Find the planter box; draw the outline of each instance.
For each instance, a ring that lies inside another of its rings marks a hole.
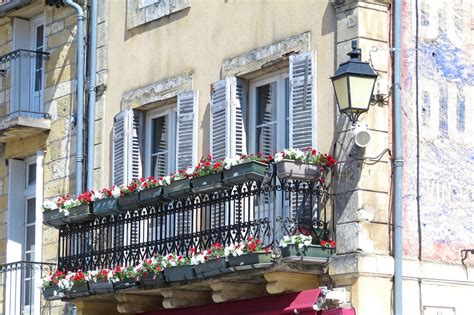
[[[224,170],[223,175],[223,182],[229,185],[237,185],[245,183],[245,182],[260,181],[264,178],[267,168],[267,164],[255,161],[251,161],[233,166],[228,170]]]
[[[137,283],[136,279],[132,278],[127,278],[122,280],[121,280],[114,283],[114,289],[117,290],[123,290],[127,289],[134,288],[139,284],[139,282]]]
[[[168,185],[163,188],[163,194],[165,198],[174,200],[179,199],[181,199],[194,194],[191,187],[191,180],[189,179],[180,179],[182,180],[175,181]]]
[[[207,193],[220,190],[224,190],[230,188],[222,182],[222,173],[217,173],[215,174],[193,178],[192,181],[192,191],[195,193]]]
[[[277,176],[281,179],[291,179],[305,181],[316,181],[320,176],[320,166],[313,164],[299,162],[291,160],[283,160],[276,163],[276,170]]]
[[[309,262],[327,262],[335,253],[335,248],[329,248],[323,247],[316,245],[305,246],[302,248],[300,248],[296,245],[289,245],[286,247],[280,247],[282,258],[289,258],[286,260],[292,261],[296,261],[305,260]]]
[[[90,295],[89,290],[88,283],[86,282],[87,283],[73,285],[71,289],[65,291],[68,298],[75,298],[79,297],[88,296]]]
[[[150,274],[140,279],[141,284],[147,286],[160,286],[164,284],[165,282],[163,275],[163,273],[158,273],[160,274]]]
[[[67,224],[65,217],[63,213],[59,212],[59,209],[58,209],[43,213],[43,223],[46,225],[54,227],[59,227],[64,225]]]
[[[50,301],[54,300],[58,300],[65,297],[65,295],[64,293],[58,286],[54,285],[43,289],[43,293],[44,299]]]
[[[164,276],[166,281],[168,282],[172,282],[188,280],[192,280],[196,279],[196,275],[193,266],[189,265],[185,265],[183,266],[179,266],[167,268],[164,269]]]
[[[118,210],[123,213],[124,213],[130,210],[134,210],[138,208],[139,206],[139,193],[134,193],[129,195],[128,195],[118,198]]]
[[[102,280],[97,282],[90,281],[89,283],[90,291],[94,294],[110,293],[114,292],[114,286],[112,282],[106,280]]]
[[[93,219],[95,217],[93,216],[91,206],[88,204],[82,204],[82,205],[75,207],[69,209],[69,215],[64,217],[64,221],[68,222],[69,223],[79,223],[89,221]]]
[[[162,192],[163,194],[163,189],[162,185],[157,187],[151,188],[146,190],[140,191],[139,194],[140,205],[145,206],[150,206],[158,204],[162,202],[163,201],[163,197]]]
[[[231,271],[228,267],[228,265],[224,257],[214,259],[206,262],[202,264],[195,265],[194,268],[197,277],[200,278],[211,277],[231,272]]]
[[[113,198],[114,197],[110,197],[108,198],[107,198],[96,201],[93,202],[93,212],[95,215],[102,216],[107,216],[120,213],[118,209],[117,199]]]
[[[228,258],[228,262],[229,266],[234,267],[244,266],[251,265],[267,263],[271,263],[272,257],[271,258],[272,253],[267,253],[261,252],[259,253],[253,253],[245,254],[238,256],[229,256]]]

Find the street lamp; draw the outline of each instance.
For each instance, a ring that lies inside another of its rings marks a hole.
[[[375,82],[378,76],[367,62],[362,62],[360,58],[361,53],[361,49],[357,48],[357,40],[352,41],[352,51],[347,54],[351,58],[346,62],[342,63],[331,78],[336,96],[336,100],[340,111],[348,116],[353,125],[355,125],[360,115],[368,110],[374,88]]]

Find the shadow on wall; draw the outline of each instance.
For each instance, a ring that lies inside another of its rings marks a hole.
[[[350,128],[350,123],[345,115],[341,115],[337,121],[336,130],[343,130],[336,135],[335,152],[334,151],[335,158],[338,162],[335,173],[334,183],[335,201],[334,199],[335,207],[334,219],[336,224],[348,221],[356,220],[355,215],[359,204],[356,192],[361,175],[363,161],[359,158],[363,157],[364,150],[355,145]]]

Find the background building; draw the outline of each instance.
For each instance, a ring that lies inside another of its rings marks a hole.
[[[95,117],[89,118],[85,110],[85,127],[91,118],[95,123],[95,133],[77,126],[77,13],[60,1],[4,0],[0,2],[0,150],[0,260],[2,273],[4,314],[35,313],[47,309],[57,313],[68,312],[73,304],[42,301],[39,289],[41,273],[53,269],[58,259],[68,256],[63,243],[58,243],[58,230],[42,225],[42,200],[86,189],[86,182],[97,188],[130,182],[132,178],[151,175],[161,176],[196,163],[200,157],[212,152],[215,157],[232,156],[240,152],[272,154],[282,148],[311,146],[334,155],[339,162],[334,168],[324,220],[337,244],[337,252],[326,270],[315,265],[306,270],[272,270],[273,275],[253,274],[261,282],[240,292],[236,289],[246,281],[226,282],[227,287],[217,287],[204,280],[199,282],[206,290],[178,286],[168,291],[88,297],[74,300],[78,313],[134,312],[212,304],[215,293],[224,302],[277,293],[299,291],[328,285],[347,290],[347,302],[341,306],[353,306],[359,314],[391,314],[393,308],[392,159],[392,24],[392,0],[219,1],[191,0],[132,0],[98,1],[96,90]],[[469,297],[474,294],[472,256],[461,262],[461,250],[474,248],[472,221],[473,190],[470,180],[474,169],[470,119],[473,112],[473,1],[403,1],[403,78],[404,190],[403,293],[405,314],[470,314]],[[379,75],[374,92],[380,99],[360,120],[368,124],[372,139],[366,149],[355,146],[349,120],[338,112],[330,79],[356,39],[363,56]],[[76,188],[76,138],[79,130],[84,137],[84,189]],[[86,13],[86,65],[90,65],[90,1],[77,1]],[[189,229],[178,225],[174,234],[179,237]],[[93,139],[93,159],[87,149],[86,140]],[[96,249],[95,244],[85,246],[81,255]],[[87,71],[84,92],[86,101],[89,95]],[[223,224],[210,219],[207,228]],[[93,179],[85,178],[91,164]],[[85,101],[86,110],[93,104]],[[267,288],[273,282],[274,292]]]

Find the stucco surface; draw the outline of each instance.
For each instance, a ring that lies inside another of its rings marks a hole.
[[[419,4],[419,29],[418,76],[416,72],[416,52],[415,48],[416,20],[414,1],[405,1],[403,68],[403,88],[405,166],[404,179],[405,184],[404,199],[404,253],[409,256],[418,256],[420,241],[422,259],[450,262],[460,262],[460,250],[466,248],[474,248],[474,147],[473,130],[474,107],[473,20],[474,2],[439,0],[435,1],[421,0]],[[421,240],[418,231],[418,210],[420,212]],[[419,186],[419,205],[417,205],[417,182]],[[419,151],[419,159],[417,162],[417,147]],[[418,104],[417,101],[417,82],[418,84]],[[417,134],[417,121],[420,130]]]
[[[318,145],[321,151],[330,151],[333,137],[335,109],[333,92],[329,76],[334,73],[335,65],[334,55],[336,22],[334,9],[328,1],[300,1],[296,4],[292,1],[252,1],[248,0],[212,1],[191,1],[191,7],[130,30],[126,28],[127,5],[117,5],[122,1],[114,0],[109,7],[108,57],[107,115],[104,122],[104,140],[106,144],[110,138],[114,115],[120,112],[122,96],[125,92],[149,85],[185,73],[192,73],[193,77],[192,88],[199,91],[198,130],[198,157],[209,152],[209,118],[210,84],[220,80],[224,61],[303,33],[310,32],[310,50],[317,50],[317,71]],[[108,182],[110,175],[109,162],[104,164],[104,185]],[[107,160],[110,155],[110,148],[105,146],[103,155]]]

